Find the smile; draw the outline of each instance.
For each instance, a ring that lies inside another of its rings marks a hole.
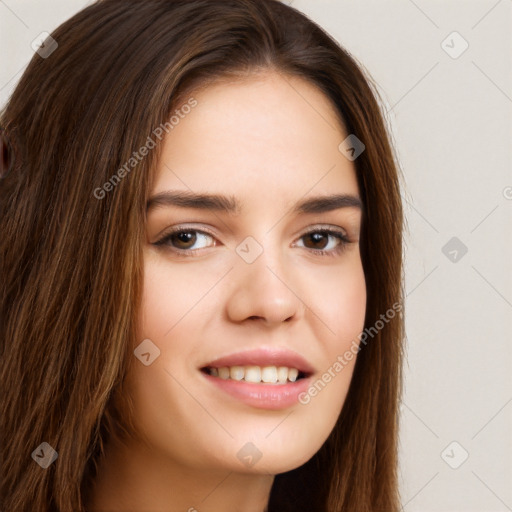
[[[265,349],[238,353],[217,359],[199,368],[207,381],[223,392],[249,406],[260,409],[276,410],[288,408],[298,403],[298,395],[309,387],[314,369],[300,356],[294,352],[279,350]]]
[[[291,368],[284,366],[266,366],[262,367],[258,366],[232,366],[230,367],[222,367],[218,368],[212,367],[208,367],[204,370],[213,377],[218,377],[225,380],[245,381],[246,382],[257,383],[276,384],[281,385],[290,382],[294,382],[306,375],[295,368]]]

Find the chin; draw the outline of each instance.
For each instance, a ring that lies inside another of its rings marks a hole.
[[[259,436],[253,429],[250,437],[240,435],[229,443],[228,454],[224,453],[224,463],[228,465],[230,471],[236,471],[249,474],[270,474],[274,475],[290,471],[301,466],[311,459],[324,443],[330,432],[315,432],[302,430],[298,433],[296,429],[284,429],[280,432],[272,432],[265,428]],[[233,451],[236,455],[233,461]]]

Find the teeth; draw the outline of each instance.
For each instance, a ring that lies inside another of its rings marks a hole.
[[[244,377],[244,368],[240,366],[234,366],[229,369],[230,378],[238,381],[243,379]]]
[[[276,383],[277,381],[277,368],[274,366],[269,366],[271,367],[266,367],[262,368],[261,376],[261,380],[266,383]]]
[[[229,379],[230,375],[230,372],[229,368],[225,367],[222,367],[218,369],[218,376],[222,379]]]
[[[277,370],[278,381],[281,383],[286,383],[288,376],[289,371],[287,367],[278,367]]]
[[[246,382],[258,383],[261,382],[261,368],[257,366],[248,366],[250,367],[246,367],[245,372],[244,378]]]
[[[298,370],[294,368],[293,368],[289,370],[288,374],[288,378],[291,382],[295,382],[298,376]]]
[[[218,377],[225,380],[229,379],[238,381],[242,381],[254,383],[284,384],[288,382],[294,382],[298,379],[299,370],[295,368],[268,366],[263,367],[255,366],[231,366],[233,367],[208,368],[208,372],[211,376]]]

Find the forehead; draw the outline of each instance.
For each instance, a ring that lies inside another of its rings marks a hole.
[[[196,107],[182,111],[179,120],[165,138],[153,191],[159,191],[172,188],[225,193],[227,189],[235,194],[254,199],[265,191],[266,198],[300,193],[304,194],[314,186],[316,192],[332,192],[333,187],[340,191],[357,194],[358,190],[354,165],[340,153],[338,146],[347,135],[332,102],[314,85],[300,78],[269,71],[246,79],[228,82],[222,81],[184,96],[183,104],[192,97],[197,103]]]

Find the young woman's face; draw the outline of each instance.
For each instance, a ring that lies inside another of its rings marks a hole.
[[[179,121],[167,135],[151,197],[147,220],[147,238],[144,251],[144,289],[138,336],[138,354],[145,364],[137,360],[129,377],[137,428],[155,452],[182,467],[276,474],[297,467],[310,459],[328,437],[341,411],[353,372],[355,358],[341,365],[339,358],[356,343],[364,325],[366,290],[359,248],[361,210],[357,205],[359,192],[353,163],[343,156],[337,146],[347,137],[329,101],[317,88],[302,80],[269,72],[243,82],[215,85],[193,95],[198,105],[181,110]],[[316,393],[307,392],[320,379]]]

